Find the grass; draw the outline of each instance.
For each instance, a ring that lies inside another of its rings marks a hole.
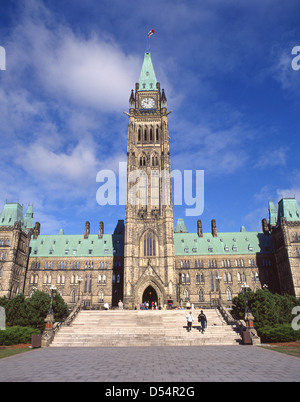
[[[296,357],[300,357],[300,347],[298,346],[287,346],[281,345],[279,346],[272,346],[264,347],[267,349],[278,352],[282,353]]]
[[[0,359],[3,358],[9,357],[15,355],[26,352],[31,350],[33,350],[27,347],[27,348],[5,349],[0,350]]]

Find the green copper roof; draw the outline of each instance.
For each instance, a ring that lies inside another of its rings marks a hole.
[[[272,253],[273,251],[271,236],[266,236],[262,233],[258,232],[245,232],[234,232],[218,233],[218,237],[213,237],[211,233],[203,233],[203,237],[198,237],[197,233],[174,233],[174,243],[175,255],[183,255],[187,256],[198,255],[222,255],[245,254],[268,253]]]
[[[31,251],[30,257],[48,257],[52,258],[59,257],[86,257],[119,256],[124,255],[124,236],[119,234],[109,235],[103,235],[103,239],[99,239],[97,235],[89,235],[89,239],[84,239],[84,235],[67,235],[60,233],[57,235],[40,235],[36,240],[32,239],[30,243]]]
[[[33,214],[33,206],[31,205],[29,205],[27,210],[25,214],[24,223],[25,228],[30,229],[34,228],[35,224],[34,225]]]
[[[278,203],[278,221],[283,217],[289,222],[291,222],[300,221],[300,207],[295,198],[282,198]]]
[[[18,203],[6,203],[0,215],[0,226],[13,226],[17,222],[21,222],[22,229],[29,229],[34,228],[33,213],[33,206],[29,205],[24,218],[23,216],[23,206]]]
[[[177,224],[174,231],[176,233],[188,233],[188,231],[186,227],[183,219],[178,219],[177,222]]]
[[[269,204],[269,224],[274,225],[276,225],[277,219],[277,210],[275,206],[273,201],[270,201]]]
[[[150,91],[157,90],[156,86],[157,82],[153,66],[152,64],[150,52],[146,52],[144,58],[143,64],[139,80],[139,91]]]

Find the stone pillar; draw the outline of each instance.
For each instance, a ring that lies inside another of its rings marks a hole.
[[[48,314],[45,320],[46,326],[45,325],[45,330],[43,331],[41,345],[43,347],[49,347],[54,337],[54,333],[53,328],[54,318],[53,314]]]
[[[251,341],[252,341],[252,345],[260,344],[261,342],[260,338],[257,334],[257,332],[254,327],[254,317],[250,311],[251,310],[248,310],[245,315],[246,331],[250,333]]]

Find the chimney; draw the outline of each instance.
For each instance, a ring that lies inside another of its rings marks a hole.
[[[36,221],[35,226],[33,230],[33,239],[36,240],[40,234],[40,231],[41,225],[38,221],[37,223]]]
[[[87,239],[88,239],[90,232],[90,222],[86,221],[85,225],[84,238]]]
[[[269,224],[268,226],[267,221],[264,217],[264,219],[262,219],[262,230],[265,235],[268,235],[269,233]]]
[[[217,231],[216,222],[214,218],[211,222],[211,232],[213,237],[217,237]]]
[[[104,223],[101,221],[100,220],[99,227],[98,238],[101,239],[103,238],[104,230]]]
[[[197,223],[197,231],[198,237],[203,237],[202,223],[201,220],[198,220]]]

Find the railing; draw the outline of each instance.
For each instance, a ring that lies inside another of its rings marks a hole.
[[[219,309],[220,313],[228,325],[231,325],[236,327],[237,331],[241,334],[246,329],[246,325],[245,321],[241,320],[238,320],[234,318],[233,317],[229,311],[224,307],[220,301],[218,305],[218,311]]]
[[[53,332],[54,334],[53,339],[56,334],[57,334],[61,327],[66,325],[67,326],[71,325],[72,321],[73,322],[77,315],[80,311],[82,307],[82,303],[83,302],[79,301],[74,308],[70,314],[64,321],[56,323],[53,326]]]

